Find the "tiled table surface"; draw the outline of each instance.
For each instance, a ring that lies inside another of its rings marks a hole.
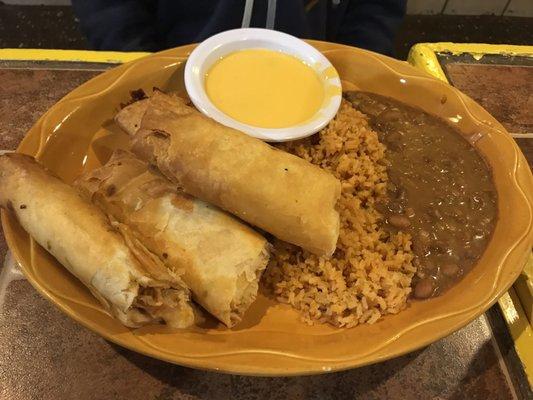
[[[523,56],[508,56],[496,54],[488,54],[479,59],[474,58],[471,54],[466,53],[461,55],[437,54],[438,59],[450,83],[472,97],[484,107],[497,119],[504,125],[509,132],[516,133],[520,132],[524,133],[533,131],[533,57]]]
[[[440,341],[414,353],[376,365],[349,371],[312,377],[286,378],[258,378],[233,376],[193,370],[161,362],[118,347],[75,323],[52,306],[36,292],[10,262],[0,270],[0,400],[51,399],[263,399],[383,399],[520,399],[533,397],[498,311],[494,308],[461,330]],[[12,65],[0,63],[0,148],[13,150],[36,119],[67,92],[98,73],[83,66],[68,64],[54,65],[32,63]],[[0,258],[4,258],[6,251],[5,239],[0,236]]]

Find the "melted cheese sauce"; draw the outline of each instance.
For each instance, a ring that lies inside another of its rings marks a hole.
[[[243,123],[264,128],[282,128],[297,125],[313,117],[322,105],[325,95],[323,82],[315,71],[302,61],[292,56],[276,51],[264,49],[250,49],[234,52],[224,57],[215,63],[205,76],[205,87],[208,97],[217,108],[229,116]]]

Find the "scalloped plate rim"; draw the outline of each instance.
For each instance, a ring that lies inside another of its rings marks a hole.
[[[103,336],[107,339],[130,349],[171,362],[196,368],[209,369],[224,372],[256,375],[281,376],[311,374],[336,371],[369,364],[377,361],[371,355],[389,346],[406,332],[402,332],[396,337],[391,337],[390,341],[368,353],[351,359],[321,360],[315,357],[307,360],[315,363],[336,362],[336,364],[326,370],[322,368],[291,371],[287,373],[278,373],[262,367],[255,370],[249,368],[243,369],[236,367],[227,368],[223,371],[216,366],[218,362],[210,363],[187,362],[193,360],[231,356],[238,356],[244,353],[265,353],[279,357],[302,359],[307,357],[275,351],[262,349],[197,356],[177,355],[166,355],[159,348],[159,353],[146,351],[118,337],[99,330],[92,321],[83,319],[68,306],[55,300],[52,293],[37,280],[29,274],[16,247],[12,241],[11,221],[7,222],[6,216],[2,210],[2,222],[8,243],[16,258],[21,263],[25,274],[33,286],[50,301],[79,323]],[[501,286],[501,271],[506,258],[512,251],[531,235],[531,211],[530,214],[530,227],[524,231],[522,236],[508,252],[497,269],[491,293],[477,304],[468,309],[442,318],[459,317],[459,321],[424,341],[420,341],[414,346],[410,346],[402,351],[393,351],[386,355],[378,356],[379,360],[383,360],[413,351],[445,336],[461,327],[481,314],[489,307],[496,302],[497,298],[507,290],[519,274],[519,269],[514,278],[507,277],[505,286]],[[97,76],[79,87],[68,94],[42,116],[30,131],[37,129],[42,130],[47,119],[58,105],[70,101],[74,102],[98,96],[102,91],[82,96],[75,96],[77,92],[89,85]],[[183,48],[173,49],[139,59],[123,65],[123,70],[117,81],[124,80],[129,72],[142,63],[158,58],[177,59],[164,54],[189,48],[189,45]],[[501,130],[486,124],[471,113],[469,108],[461,96],[465,97],[469,101],[474,102],[455,88],[452,88],[465,108],[474,120],[501,134]],[[519,151],[515,155],[513,176],[516,187],[520,188],[527,203],[527,197],[518,181],[517,172],[522,155]],[[382,64],[392,72],[401,75],[380,58],[384,58],[369,52],[356,49],[367,54]],[[445,85],[443,82],[414,70],[412,78],[420,78],[438,82]],[[49,134],[43,144],[41,131],[40,148],[48,142]],[[332,51],[336,49],[350,49],[345,46],[336,46]],[[417,326],[432,322],[423,319]],[[29,135],[24,138],[19,148],[23,146]],[[110,90],[115,83],[103,91]]]

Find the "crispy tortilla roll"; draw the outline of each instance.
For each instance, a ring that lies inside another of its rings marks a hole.
[[[169,272],[156,256],[146,250],[123,224],[111,222],[98,208],[82,198],[76,190],[48,172],[30,156],[12,153],[0,156],[0,206],[9,210],[33,239],[54,256],[60,263],[85,284],[99,301],[126,326],[137,327],[162,320],[171,326],[179,328],[187,327],[194,323],[194,314],[189,297],[189,291],[177,275]]]
[[[143,116],[148,106],[148,99],[143,99],[130,104],[117,113],[114,119],[117,124],[127,133],[132,136],[140,127],[140,124]]]
[[[276,149],[261,141],[238,131],[224,126],[206,117],[180,99],[168,96],[160,92],[155,92],[148,100],[148,106],[141,122],[141,129],[133,136],[132,149],[139,157],[156,165],[168,177],[178,183],[190,194],[222,208],[285,241],[298,245],[311,252],[320,255],[330,255],[334,252],[339,232],[339,216],[335,206],[340,194],[340,182],[329,173],[301,158]]]
[[[130,227],[139,240],[143,242],[149,250],[158,255],[167,267],[179,273],[183,272],[183,280],[191,289],[194,299],[214,316],[228,326],[232,326],[240,320],[248,307],[256,298],[260,276],[268,261],[268,242],[253,230],[218,208],[178,191],[176,186],[131,153],[118,150],[107,164],[78,178],[76,186],[105,212]]]

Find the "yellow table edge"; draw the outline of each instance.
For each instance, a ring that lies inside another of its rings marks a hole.
[[[5,48],[0,50],[0,60],[19,61],[57,61],[78,62],[110,63],[117,64],[128,62],[145,56],[151,53],[143,52],[124,52],[102,51],[80,50],[67,50],[45,49],[19,49]]]
[[[522,362],[530,384],[533,386],[533,256],[531,256],[522,274],[508,292],[500,298],[498,302],[510,331],[517,352]],[[470,43],[465,44],[461,43],[443,42],[439,43],[420,43],[413,46],[410,50],[408,57],[408,62],[443,81],[449,83],[439,62],[437,53],[450,53],[456,55],[469,53],[477,60],[488,54],[493,54],[519,56],[533,57],[533,46],[501,45]]]
[[[531,325],[533,317],[531,298],[531,292],[533,285],[533,255],[529,260],[519,281],[498,301],[515,344],[516,351],[523,363],[529,382],[533,386],[533,330]],[[409,52],[408,62],[413,65],[444,81],[448,82],[436,55],[439,52],[456,54],[471,53],[477,60],[486,54],[501,54],[533,56],[533,46],[498,45],[482,44],[459,44],[442,42],[444,43],[422,43],[414,45]],[[54,61],[77,62],[112,63],[118,64],[128,62],[151,54],[146,52],[121,52],[78,50],[35,49],[16,49],[6,48],[0,50],[0,60],[23,61]],[[529,295],[529,302],[525,302],[525,295]],[[526,317],[526,309],[530,315]]]
[[[528,46],[508,45],[504,44],[500,45],[475,43],[463,43],[442,42],[438,43],[420,43],[413,46],[410,50],[408,57],[408,62],[417,67],[446,82],[448,82],[444,72],[441,67],[437,57],[437,53],[450,53],[456,55],[464,54],[466,53],[470,54],[477,60],[481,59],[484,55],[493,54],[533,57],[533,46]]]

